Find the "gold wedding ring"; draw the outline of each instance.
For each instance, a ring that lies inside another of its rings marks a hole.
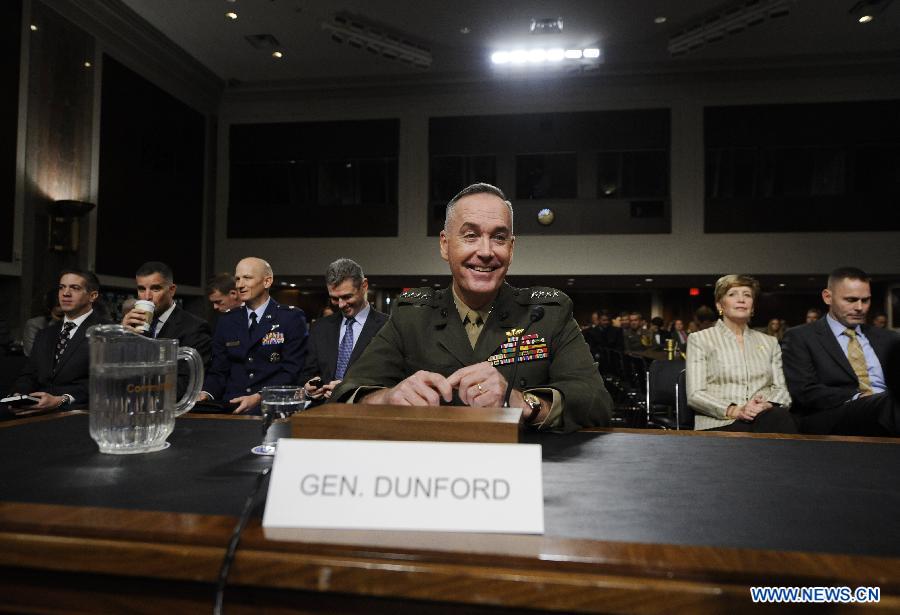
[[[480,393],[483,393],[484,391],[483,387],[482,386],[480,382],[479,384],[478,382],[477,387]]]

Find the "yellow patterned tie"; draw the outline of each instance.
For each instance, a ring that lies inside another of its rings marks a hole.
[[[868,373],[868,369],[863,350],[856,333],[854,329],[847,328],[844,333],[849,337],[847,354],[849,362],[859,381],[859,389],[860,393],[865,394],[872,393],[872,388]]]
[[[476,311],[471,310],[466,313],[465,326],[466,332],[472,348],[474,349],[483,326],[483,321]]]

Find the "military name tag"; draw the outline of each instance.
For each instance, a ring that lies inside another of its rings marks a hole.
[[[229,341],[225,343],[226,347],[235,347],[240,346],[240,342],[241,341],[238,340],[234,341]]]

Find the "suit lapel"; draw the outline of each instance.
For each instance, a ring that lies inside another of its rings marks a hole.
[[[357,339],[350,357],[349,362],[351,364],[359,357],[368,343],[374,335],[382,321],[381,320],[378,313],[372,308],[360,333]],[[337,356],[335,351],[335,366]]]
[[[869,325],[862,326],[862,332],[868,341],[882,366],[884,370],[884,364],[887,358],[890,337],[886,335],[879,335],[877,329]]]
[[[172,338],[176,338],[177,336],[170,333],[178,329],[178,321],[180,317],[180,308],[176,305],[169,317],[157,334],[155,338],[163,338],[167,339]]]
[[[341,339],[341,328],[344,318],[342,313],[338,312],[327,319],[322,334],[326,337],[322,346],[322,352],[325,359],[324,364],[328,366],[330,370],[330,379],[333,379],[337,365],[338,350]]]
[[[467,335],[452,298],[452,289],[448,287],[442,291],[439,309],[433,310],[433,325],[435,342],[458,361],[461,367],[471,365],[473,352],[469,343]]]
[[[842,369],[851,377],[856,381],[857,377],[848,360],[825,318],[824,317],[817,321],[816,332],[823,348]]]

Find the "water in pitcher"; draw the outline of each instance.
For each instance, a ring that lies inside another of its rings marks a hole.
[[[92,366],[90,384],[90,435],[97,443],[102,453],[125,453],[148,452],[159,450],[167,446],[166,439],[173,430],[176,387],[177,381],[177,365],[175,361]]]

